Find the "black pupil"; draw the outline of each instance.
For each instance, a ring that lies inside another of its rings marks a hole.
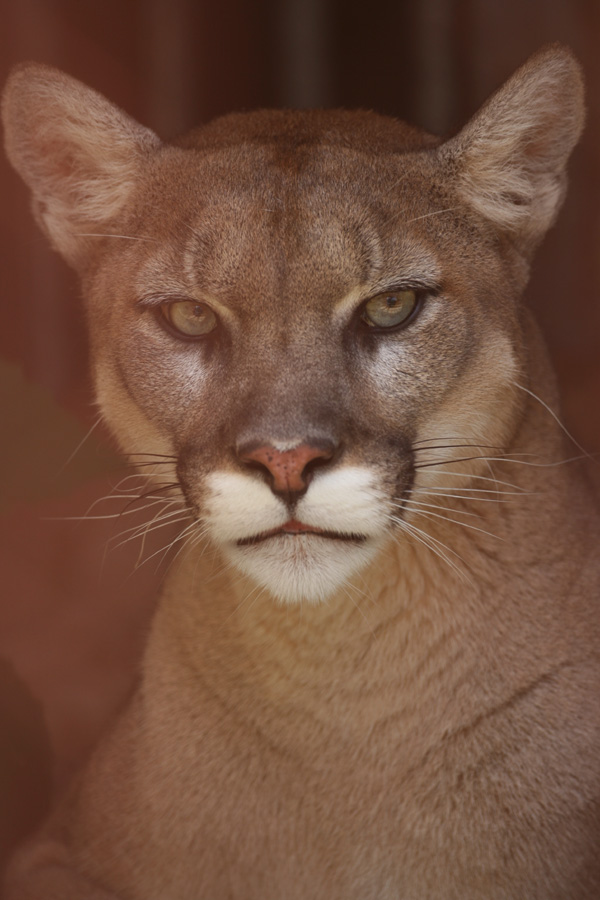
[[[388,308],[393,308],[398,304],[399,300],[399,298],[395,295],[391,295],[386,298],[386,304]]]

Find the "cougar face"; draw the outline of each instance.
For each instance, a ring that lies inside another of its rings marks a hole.
[[[550,49],[529,60],[456,137],[445,143],[404,123],[363,112],[262,112],[224,117],[168,146],[94,92],[54,70],[31,65],[15,70],[4,100],[8,156],[31,188],[37,217],[63,256],[81,272],[87,302],[100,407],[125,451],[183,499],[204,537],[263,588],[282,600],[320,600],[339,588],[401,530],[409,528],[415,492],[431,488],[453,458],[451,478],[467,478],[486,464],[481,457],[502,452],[517,426],[521,401],[513,386],[523,368],[519,296],[526,281],[529,257],[555,215],[563,195],[565,162],[582,126],[581,77],[570,55]]]
[[[514,426],[517,402],[497,413],[518,367],[519,326],[515,310],[516,274],[509,247],[500,265],[492,235],[473,236],[464,202],[445,183],[449,175],[429,139],[422,139],[425,150],[382,150],[375,160],[338,125],[334,131],[328,116],[297,113],[292,138],[287,137],[289,114],[269,114],[269,139],[240,141],[240,146],[215,150],[206,135],[201,149],[171,149],[158,159],[135,197],[134,214],[121,226],[132,241],[121,241],[92,276],[89,291],[100,403],[127,453],[169,455],[188,508],[230,561],[281,600],[322,599],[360,569],[409,517],[411,493],[433,476],[423,462],[482,455],[480,444],[503,446]],[[175,164],[187,173],[167,222],[153,213],[155,196]],[[473,278],[474,257],[484,277]]]

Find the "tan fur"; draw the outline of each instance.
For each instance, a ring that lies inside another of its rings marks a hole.
[[[103,414],[134,463],[151,462],[151,480],[172,482],[165,508],[186,515],[186,541],[167,582],[149,637],[139,689],[57,811],[9,870],[6,900],[596,900],[600,895],[599,515],[573,452],[550,410],[557,407],[555,383],[535,327],[520,301],[532,251],[554,218],[563,195],[566,161],[583,125],[580,70],[567,49],[551,46],[533,57],[456,137],[445,142],[369,112],[266,112],[224,117],[167,146],[93,92],[50,68],[30,64],[15,71],[4,94],[4,118],[9,158],[32,189],[37,215],[58,249],[80,270],[85,293],[98,395]],[[336,447],[331,460],[320,459],[305,494],[281,498],[269,486],[268,471],[248,466],[241,448],[266,445],[283,451],[320,442]],[[397,289],[419,288],[424,304],[405,329],[374,334],[359,316],[369,298]],[[180,340],[163,327],[159,306],[186,297],[213,307],[219,326],[196,343]],[[281,528],[291,517],[337,537],[279,534],[254,543],[245,539]]]

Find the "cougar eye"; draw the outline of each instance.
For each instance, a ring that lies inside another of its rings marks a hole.
[[[408,322],[418,305],[418,296],[415,290],[409,289],[405,290],[398,290],[381,293],[369,299],[362,309],[361,318],[370,328],[387,329],[396,327]]]
[[[171,302],[161,303],[160,310],[162,315],[171,328],[183,336],[191,338],[202,337],[215,329],[218,323],[217,316],[210,307],[203,303],[192,300],[183,300]]]

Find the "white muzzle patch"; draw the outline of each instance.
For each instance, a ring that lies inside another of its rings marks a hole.
[[[218,471],[207,478],[208,497],[205,514],[208,532],[230,563],[281,602],[320,602],[345,585],[349,578],[370,562],[387,533],[389,503],[376,485],[375,474],[368,467],[347,467],[315,473],[307,491],[297,504],[292,519],[307,529],[291,533],[282,530],[292,517],[288,508],[257,475]]]

